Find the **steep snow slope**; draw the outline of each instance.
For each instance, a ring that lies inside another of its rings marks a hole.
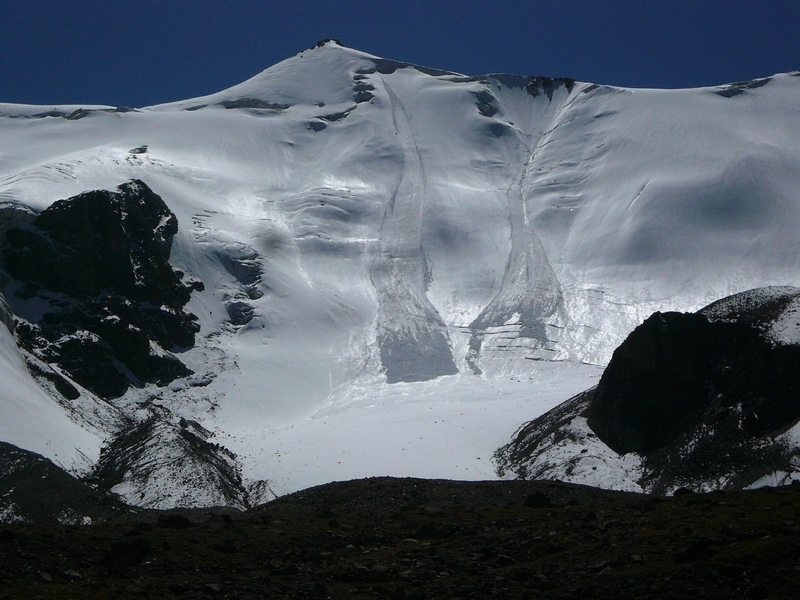
[[[730,293],[765,284],[796,284],[800,255],[796,242],[800,213],[796,189],[800,189],[799,76],[781,74],[756,84],[678,91],[630,90],[558,80],[500,75],[469,77],[382,59],[329,42],[297,55],[232,88],[206,97],[141,109],[0,106],[0,204],[40,211],[57,200],[91,189],[111,189],[134,177],[143,181],[164,200],[179,222],[169,262],[206,287],[193,293],[187,308],[200,318],[198,342],[180,357],[203,387],[176,380],[166,388],[133,389],[114,403],[128,415],[149,395],[174,415],[198,421],[239,457],[246,478],[279,480],[286,490],[344,476],[383,474],[392,460],[394,474],[425,474],[427,456],[445,456],[430,473],[442,477],[463,460],[438,450],[456,436],[458,447],[494,448],[504,442],[517,425],[592,384],[603,365],[628,332],[656,308],[691,310]],[[389,447],[403,436],[421,441],[412,459]],[[456,406],[461,419],[433,424],[423,417],[425,409],[450,417]],[[330,459],[343,443],[350,449],[342,467]],[[21,435],[12,443],[54,456]],[[5,401],[0,411],[22,421],[21,412]],[[45,398],[39,389],[17,393],[20,398]],[[569,361],[555,372],[542,360]],[[492,473],[475,459],[476,478]],[[276,455],[291,446],[291,460]]]
[[[96,429],[83,419],[73,420],[69,412],[58,405],[52,396],[32,376],[9,330],[0,324],[0,380],[2,386],[0,410],[0,440],[34,451],[48,457],[61,467],[78,474],[84,474],[98,458],[102,440],[109,432]]]

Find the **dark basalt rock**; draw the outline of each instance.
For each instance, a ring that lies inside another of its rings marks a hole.
[[[779,436],[800,421],[800,344],[793,340],[800,339],[800,288],[762,288],[724,298],[695,313],[655,313],[631,333],[616,350],[597,387],[584,392],[520,428],[512,441],[493,455],[499,473],[512,472],[524,480],[570,474],[569,465],[580,461],[586,451],[585,442],[594,435],[619,454],[635,453],[641,457],[640,486],[651,493],[663,493],[682,487],[689,489],[741,489],[774,472],[796,473],[800,448]],[[579,419],[585,416],[590,432],[585,436]]]
[[[40,119],[50,117],[63,118],[67,120],[78,120],[87,116],[105,113],[114,114],[132,112],[139,112],[134,109],[129,107],[121,106],[112,108],[91,108],[89,109],[81,108],[71,111],[66,111],[56,108],[31,115],[17,115],[0,113],[0,117],[5,117],[17,119]]]
[[[576,80],[569,78],[552,78],[540,76],[534,76],[526,87],[529,94],[536,97],[543,93],[548,96],[548,100],[552,100],[553,93],[558,87],[562,86],[566,88],[569,94],[572,90]]]
[[[243,108],[248,109],[262,109],[280,111],[290,108],[288,104],[275,103],[255,98],[238,98],[240,99],[226,100],[220,103],[225,109],[239,109]]]
[[[476,104],[479,112],[482,116],[491,117],[498,113],[499,110],[496,105],[496,98],[491,93],[486,90],[483,90],[479,92],[472,92],[476,99]]]
[[[368,102],[374,98],[374,94],[369,91],[355,91],[353,98],[354,102],[358,104]]]
[[[307,50],[311,50],[322,47],[329,43],[333,43],[343,47],[343,45],[338,39],[334,38],[327,38],[317,42],[315,45]]]
[[[504,86],[508,88],[516,88],[523,89],[533,97],[537,97],[543,94],[547,96],[548,100],[552,101],[553,93],[560,87],[564,87],[568,93],[572,92],[576,81],[571,78],[560,77],[554,78],[542,76],[524,76],[502,73],[495,73],[467,79],[470,81],[478,81],[482,83],[493,82]]]
[[[240,326],[245,325],[253,319],[254,313],[254,308],[246,302],[240,301],[232,301],[226,305],[226,308],[231,324],[235,326]]]
[[[191,347],[199,327],[195,316],[182,310],[194,289],[202,289],[202,283],[184,284],[179,273],[168,263],[172,239],[178,228],[177,220],[161,198],[140,181],[134,180],[119,187],[116,192],[94,191],[56,202],[30,222],[25,221],[7,231],[3,266],[18,281],[16,296],[12,298],[14,312],[29,317],[18,322],[17,335],[22,346],[47,362],[56,364],[77,383],[105,398],[120,396],[133,384],[153,383],[164,385],[191,372],[171,352]],[[40,316],[25,308],[29,302],[48,302],[49,308]],[[156,353],[151,350],[151,341],[156,343],[165,351]]]
[[[458,74],[449,71],[445,71],[404,62],[387,59],[375,58],[371,67],[362,68],[356,73],[359,75],[367,75],[375,73],[384,74],[391,74],[400,69],[412,68],[420,72],[434,77],[447,76],[457,76]]]
[[[713,337],[711,325],[703,315],[657,312],[636,329],[615,352],[602,377],[589,412],[589,425],[607,445],[619,453],[634,452],[645,453],[660,447],[677,437],[690,420],[695,418],[706,402],[707,390],[704,384],[710,361],[708,351]]]
[[[12,312],[5,299],[2,293],[0,293],[0,324],[4,325],[11,333],[14,333],[16,326]]]
[[[504,123],[495,121],[489,123],[487,128],[489,132],[493,137],[498,138],[511,133],[512,131],[511,127]]]
[[[36,282],[49,289],[80,299],[92,298],[103,292],[125,296],[132,300],[147,301],[154,305],[182,306],[188,300],[190,290],[181,285],[178,277],[167,261],[170,251],[172,238],[178,229],[178,222],[161,198],[140,181],[132,181],[119,187],[117,193],[103,190],[87,192],[66,200],[57,201],[39,215],[31,225],[9,230],[6,235],[9,246],[5,252],[6,269],[17,279]],[[184,293],[175,295],[179,287]]]
[[[307,123],[307,128],[313,131],[317,132],[321,131],[327,128],[327,123],[320,121],[311,121]]]
[[[365,80],[354,80],[353,90],[354,94],[353,99],[356,104],[368,102],[374,98],[373,92],[375,88],[372,84]]]
[[[732,98],[745,93],[746,91],[756,89],[765,86],[773,79],[769,77],[750,81],[737,82],[726,85],[715,91],[716,94],[726,98]]]
[[[55,363],[72,377],[74,381],[103,398],[111,398],[121,396],[128,389],[130,382],[125,373],[116,366],[114,359],[114,350],[103,338],[77,330],[58,339],[51,344],[36,336],[35,330],[24,324],[19,328],[19,339],[25,347],[39,349],[42,357],[46,362]]]
[[[243,245],[230,245],[224,249],[216,252],[216,256],[223,268],[236,279],[239,284],[243,287],[244,291],[251,300],[261,298],[264,294],[259,288],[262,278],[262,267],[258,254],[253,248]]]
[[[41,378],[52,383],[56,390],[67,400],[77,400],[80,396],[80,392],[65,378],[54,371],[50,370],[46,370],[34,363],[29,363],[28,368],[32,375],[37,378]]]
[[[319,118],[329,122],[334,122],[342,120],[346,118],[356,107],[354,106],[343,111],[320,116]]]
[[[508,473],[514,473],[519,479],[532,480],[547,479],[547,473],[551,467],[549,461],[537,461],[539,455],[550,446],[565,441],[578,445],[580,440],[574,438],[568,431],[568,425],[578,416],[583,414],[591,403],[596,390],[596,386],[566,401],[532,421],[525,424],[515,433],[512,441],[497,450],[493,457],[498,475],[503,477]],[[576,449],[576,455],[581,455]]]
[[[633,332],[615,352],[600,382],[593,402],[587,412],[589,426],[611,448],[620,453],[635,452],[645,454],[663,447],[683,433],[702,424],[736,418],[738,427],[751,436],[774,434],[795,423],[800,417],[800,346],[775,344],[763,334],[763,328],[800,292],[796,291],[751,304],[750,308],[720,312],[717,302],[696,314],[655,313]]]

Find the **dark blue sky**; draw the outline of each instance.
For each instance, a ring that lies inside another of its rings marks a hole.
[[[0,0],[0,102],[47,104],[101,104],[137,107],[205,95],[234,85],[325,38],[334,37],[346,45],[380,56],[473,75],[491,72],[573,77],[578,80],[634,87],[694,87],[755,78],[800,69],[800,0],[527,0],[348,0],[224,1],[218,0]]]

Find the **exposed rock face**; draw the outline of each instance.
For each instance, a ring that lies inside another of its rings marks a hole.
[[[735,418],[746,433],[753,436],[775,434],[800,419],[800,344],[775,344],[766,333],[771,323],[800,295],[800,291],[789,288],[779,293],[775,290],[760,294],[750,292],[717,302],[695,314],[656,313],[635,330],[616,351],[603,375],[588,413],[588,424],[609,447],[620,453],[634,452],[647,453],[665,446],[690,428]]]
[[[172,269],[168,262],[172,239],[178,230],[178,221],[163,200],[142,182],[135,180],[118,187],[117,192],[102,190],[87,192],[66,200],[57,201],[38,216],[31,225],[9,230],[7,236],[9,247],[5,253],[7,270],[17,279],[35,282],[51,290],[64,293],[78,299],[94,298],[102,293],[123,296],[132,300],[179,309],[188,301],[191,288],[181,285],[179,274]]]
[[[620,453],[635,452],[644,453],[661,447],[678,436],[706,405],[709,391],[704,384],[709,371],[711,349],[724,347],[707,319],[699,314],[661,313],[657,312],[635,329],[615,352],[603,375],[588,412],[590,426],[611,448]]]
[[[749,90],[757,89],[766,85],[771,81],[771,77],[748,81],[736,82],[722,86],[714,93],[726,98],[732,98],[745,93]]]
[[[177,219],[160,197],[139,180],[120,185],[116,192],[94,190],[53,204],[34,219],[7,230],[3,255],[6,271],[18,282],[9,300],[20,321],[16,331],[22,346],[43,360],[57,365],[83,387],[106,399],[122,395],[131,384],[155,383],[163,385],[190,372],[172,352],[192,346],[198,329],[195,316],[183,310],[193,290],[203,284],[186,285],[168,263],[172,239],[178,228]]]
[[[771,473],[800,471],[800,450],[787,432],[800,421],[800,288],[761,288],[722,299],[694,314],[656,313],[635,329],[615,352],[596,389],[566,403],[520,429],[515,439],[494,456],[501,469],[524,477],[531,473],[558,476],[553,470],[554,436],[561,438],[587,428],[618,455],[638,455],[641,459],[639,484],[648,491],[662,492],[683,485],[705,489],[744,487]],[[560,462],[565,465],[587,453],[587,444],[583,438],[569,449],[558,444]]]

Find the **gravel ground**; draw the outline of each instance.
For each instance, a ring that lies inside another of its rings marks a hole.
[[[551,482],[498,481],[484,482],[376,478],[324,485],[293,494],[243,513],[227,510],[151,512],[87,526],[0,525],[0,599],[224,598],[237,599],[292,598],[503,598],[796,598],[800,576],[800,485],[743,492],[688,493],[666,498],[614,492]]]

